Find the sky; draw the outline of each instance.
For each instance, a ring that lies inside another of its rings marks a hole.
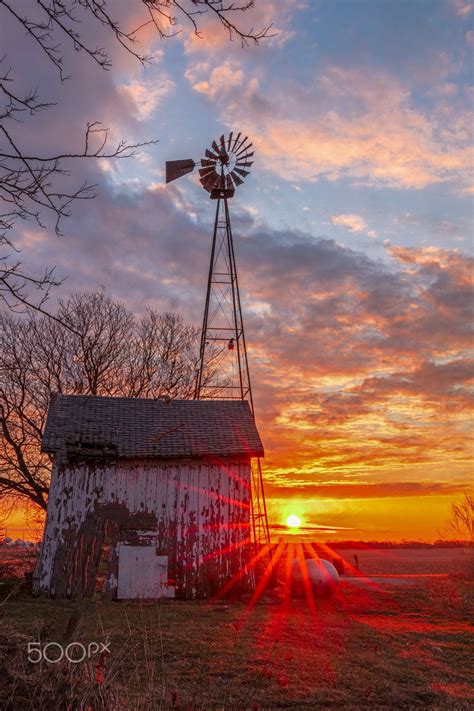
[[[270,37],[244,49],[209,16],[200,17],[200,38],[184,23],[178,35],[160,41],[149,27],[140,32],[141,48],[155,59],[144,67],[96,26],[84,23],[89,36],[109,49],[113,69],[103,72],[83,53],[65,51],[65,70],[72,77],[62,84],[34,43],[8,17],[0,23],[0,39],[18,87],[35,87],[56,106],[16,128],[25,145],[40,145],[44,155],[81,144],[86,121],[100,121],[110,129],[111,140],[159,140],[128,161],[86,161],[74,167],[70,184],[86,179],[98,185],[95,201],[73,205],[61,238],[30,223],[17,224],[15,238],[27,268],[40,272],[52,264],[65,280],[54,298],[102,287],[140,314],[146,306],[179,312],[193,325],[201,322],[215,207],[193,174],[167,186],[163,183],[165,160],[201,158],[211,141],[232,130],[247,133],[256,148],[252,172],[232,201],[231,212],[257,418],[266,451],[264,474],[271,523],[281,525],[289,514],[298,514],[306,528],[327,539],[435,539],[449,514],[450,502],[472,488],[473,205],[472,156],[472,61],[474,4],[465,0],[256,0],[254,9],[234,17],[242,28],[272,26]],[[126,28],[140,23],[140,4],[118,2],[111,5]]]

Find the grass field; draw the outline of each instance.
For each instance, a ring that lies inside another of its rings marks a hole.
[[[353,565],[354,561],[353,557],[354,553],[358,555],[361,571],[368,575],[377,575],[382,574],[391,575],[396,574],[400,575],[421,574],[457,574],[471,572],[471,567],[474,563],[473,558],[473,553],[467,553],[461,548],[447,548],[443,549],[392,549],[340,550],[336,551],[347,561]]]
[[[458,549],[426,551],[357,551],[362,572],[379,577],[376,583],[358,577],[356,586],[348,577],[342,578],[335,598],[317,602],[312,614],[305,601],[261,602],[250,613],[243,603],[164,602],[78,602],[32,598],[25,587],[10,579],[0,586],[0,708],[18,711],[25,709],[143,709],[262,710],[281,709],[474,709],[471,556]],[[67,643],[110,642],[110,655],[97,655],[76,665],[69,662],[32,664],[27,661],[27,643],[33,641]],[[389,585],[379,581],[384,575],[391,576]],[[342,553],[352,563],[352,550]]]

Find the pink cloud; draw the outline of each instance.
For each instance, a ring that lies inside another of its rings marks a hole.
[[[244,79],[244,74],[241,68],[235,63],[230,60],[228,60],[212,69],[207,79],[199,79],[199,75],[202,71],[203,66],[207,69],[209,65],[198,65],[198,67],[192,67],[187,70],[186,77],[190,82],[194,90],[206,96],[212,100],[222,93],[226,93],[230,90],[242,86]]]
[[[434,183],[449,181],[466,181],[471,171],[474,153],[470,139],[471,125],[465,105],[447,104],[445,94],[430,115],[415,107],[410,92],[393,77],[376,70],[329,66],[317,76],[312,84],[306,87],[298,85],[274,86],[262,94],[263,82],[254,74],[241,81],[239,72],[239,87],[212,93],[225,122],[232,127],[237,113],[243,117],[242,128],[252,137],[266,168],[291,181],[350,178],[356,183],[407,188],[421,188]],[[211,77],[203,72],[200,89],[209,91]],[[246,71],[241,62],[238,70]]]
[[[458,16],[463,18],[467,18],[471,13],[474,9],[474,4],[465,0],[452,0],[452,4]]]
[[[273,46],[282,46],[292,37],[291,22],[294,12],[305,8],[305,4],[296,0],[280,0],[277,4],[271,0],[260,0],[243,13],[235,13],[235,24],[245,32],[257,32],[269,28],[269,37],[261,41],[265,48]],[[233,45],[229,45],[229,32],[224,29],[216,15],[210,10],[206,15],[199,17],[200,29],[198,34],[190,28],[183,34],[184,47],[188,54],[197,54],[213,56],[221,52],[237,54],[241,47],[241,43],[237,35],[233,35]]]
[[[342,226],[348,229],[349,231],[358,233],[364,231],[367,226],[365,222],[359,215],[353,214],[344,214],[340,215],[335,215],[331,216],[330,221],[332,224]]]

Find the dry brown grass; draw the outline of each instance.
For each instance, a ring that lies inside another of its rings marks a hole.
[[[467,577],[423,578],[413,586],[393,586],[383,589],[369,585],[359,589],[344,581],[334,599],[317,603],[316,614],[312,617],[304,601],[294,601],[287,607],[283,604],[259,604],[249,615],[243,603],[211,605],[199,602],[113,603],[34,599],[24,589],[8,585],[3,588],[13,593],[0,608],[0,666],[0,696],[7,711],[73,709],[148,711],[156,709],[222,710],[325,709],[426,709],[464,711],[474,706],[471,652],[473,639],[470,612],[472,581]],[[110,640],[111,654],[105,660],[102,683],[97,683],[98,658],[74,666],[68,663],[34,665],[26,662],[28,640],[59,641],[75,638],[83,643]]]
[[[11,577],[22,578],[25,573],[32,573],[36,565],[39,553],[37,549],[13,547],[0,547],[0,580]]]

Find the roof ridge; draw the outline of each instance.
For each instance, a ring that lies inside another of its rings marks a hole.
[[[234,399],[200,399],[200,400],[181,398],[170,398],[168,401],[167,396],[161,396],[154,398],[140,397],[120,395],[101,395],[86,393],[70,393],[52,392],[50,395],[50,400],[58,397],[63,398],[84,398],[106,400],[127,400],[145,402],[172,402],[187,403],[192,402],[198,404],[210,404],[217,405],[221,404],[249,405],[248,400]]]

